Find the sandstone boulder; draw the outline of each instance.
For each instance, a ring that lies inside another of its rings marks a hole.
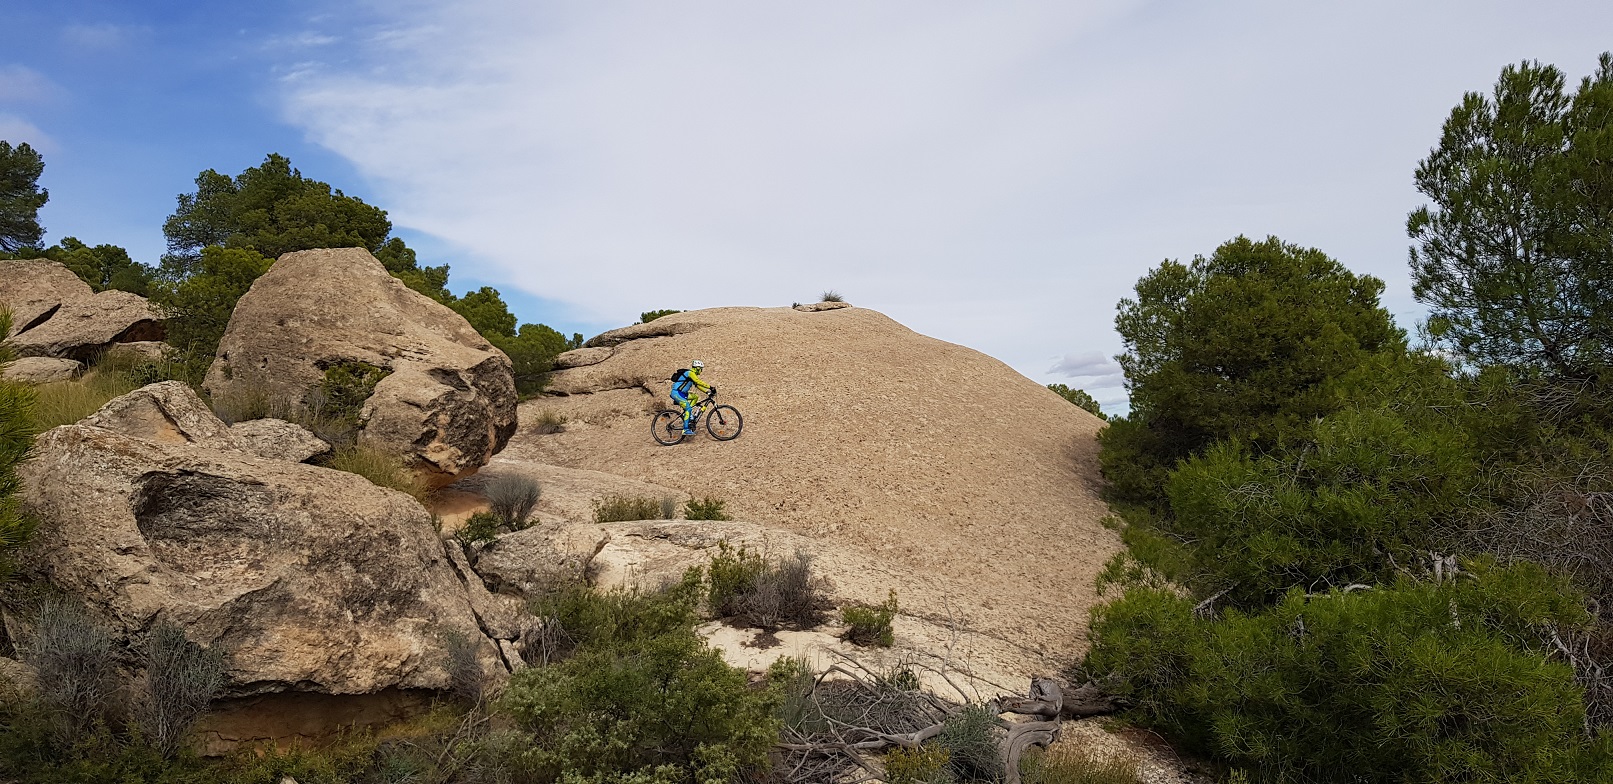
[[[65,301],[41,323],[14,335],[9,341],[18,355],[63,357],[84,360],[91,359],[114,344],[122,342],[160,340],[165,334],[161,321],[143,297],[125,291],[107,290],[84,299]]]
[[[538,598],[568,586],[583,583],[592,553],[573,552],[557,546],[547,531],[535,527],[500,536],[477,554],[475,569],[488,589],[499,594],[526,599]],[[598,547],[602,548],[609,539],[599,541]]]
[[[43,384],[71,380],[83,370],[84,364],[76,360],[45,357],[21,357],[6,365],[0,375],[7,380],[33,384]]]
[[[167,359],[174,349],[167,343],[160,341],[134,341],[114,344],[108,348],[102,357],[102,361],[128,365],[136,365],[148,362],[157,362]]]
[[[12,320],[9,334],[0,337],[11,337],[40,323],[66,301],[89,298],[94,294],[91,287],[62,264],[45,259],[0,261],[0,305],[9,310]]]
[[[289,253],[279,258],[238,303],[204,386],[214,397],[263,393],[298,405],[310,401],[330,368],[358,362],[386,372],[359,412],[359,443],[397,454],[430,486],[442,486],[477,470],[504,446],[516,428],[516,395],[510,361],[452,310],[406,287],[364,249],[327,249]]]
[[[600,346],[575,349],[560,354],[554,359],[553,368],[557,370],[580,367],[597,364],[609,358],[614,352],[613,348]]]
[[[16,261],[0,261],[0,304],[12,313],[12,325],[8,341],[18,355],[57,357],[88,361],[118,342],[161,340],[165,334],[161,319],[143,297],[114,289],[97,293],[62,264],[44,259]]]
[[[194,641],[224,650],[228,661],[227,698],[286,693],[369,697],[450,687],[443,636],[461,634],[475,645],[484,676],[497,679],[508,668],[485,633],[427,512],[408,495],[375,486],[355,474],[255,455],[229,446],[236,438],[219,420],[204,421],[205,407],[188,388],[171,382],[144,388],[117,400],[84,421],[50,430],[37,440],[35,455],[20,468],[23,506],[42,522],[28,561],[38,577],[79,598],[132,644],[159,619],[178,624]]]
[[[296,462],[303,462],[331,451],[331,445],[300,425],[280,419],[267,418],[235,423],[228,428],[244,449],[261,457]]]

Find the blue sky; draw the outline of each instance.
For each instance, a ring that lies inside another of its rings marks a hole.
[[[832,288],[921,332],[989,352],[1035,380],[1087,387],[1112,410],[1123,406],[1112,323],[1115,303],[1161,258],[1189,259],[1240,233],[1310,245],[1387,282],[1386,303],[1409,328],[1419,312],[1407,285],[1404,215],[1421,202],[1410,177],[1464,91],[1489,89],[1502,66],[1527,58],[1558,64],[1576,82],[1613,43],[1613,4],[1598,2],[982,2],[895,0],[874,3],[634,2],[101,2],[0,0],[9,45],[0,54],[0,139],[31,142],[46,155],[47,236],[121,245],[146,262],[162,253],[161,222],[203,168],[234,174],[279,151],[303,172],[384,208],[425,262],[452,264],[454,289],[496,284],[524,319],[588,334],[631,321],[644,309],[790,304]]]

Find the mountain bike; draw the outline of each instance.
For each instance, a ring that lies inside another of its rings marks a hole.
[[[694,404],[695,414],[690,423],[690,430],[696,429],[703,417],[708,432],[715,440],[726,441],[739,437],[743,423],[740,412],[731,405],[715,405],[716,392],[714,391]],[[652,435],[659,444],[670,446],[681,442],[687,435],[684,431],[684,415],[681,409],[659,410],[652,419]]]

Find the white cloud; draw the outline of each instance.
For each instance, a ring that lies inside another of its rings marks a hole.
[[[23,118],[0,112],[0,139],[14,144],[27,143],[40,153],[52,153],[58,150],[59,146],[55,140],[35,125]]]
[[[60,94],[62,89],[45,76],[37,71],[19,64],[0,65],[0,104],[35,103],[51,99]]]
[[[1080,354],[1066,354],[1045,372],[1049,374],[1071,378],[1112,376],[1120,373],[1120,365],[1107,355],[1099,352],[1091,352]]]
[[[380,20],[351,34],[327,63],[295,51],[283,73],[285,117],[368,176],[395,222],[465,250],[455,269],[575,306],[584,320],[625,322],[648,308],[790,303],[832,288],[926,333],[984,350],[1033,376],[1070,375],[1063,362],[1045,371],[1046,358],[1076,347],[1075,358],[1114,354],[1113,305],[1160,258],[1190,258],[1241,232],[1322,247],[1352,268],[1389,280],[1391,305],[1406,304],[1404,214],[1419,202],[1410,174],[1464,90],[1486,89],[1504,64],[1529,56],[1557,62],[1576,76],[1590,66],[1613,11],[1578,7],[1572,30],[1525,23],[1549,11],[1494,2],[1405,5],[1383,1],[1326,7],[1259,0],[1213,4],[1013,2],[749,3],[529,3],[516,0],[461,0],[377,6]],[[1089,377],[1119,386],[1113,370]]]
[[[106,22],[98,23],[69,25],[62,30],[62,37],[65,42],[76,47],[101,50],[118,48],[128,43],[134,38],[150,31],[147,27],[122,25]]]

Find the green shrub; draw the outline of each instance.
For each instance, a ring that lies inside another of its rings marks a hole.
[[[829,605],[821,580],[813,575],[810,557],[802,551],[787,559],[766,558],[749,552],[742,546],[736,550],[725,541],[719,541],[718,549],[707,569],[707,603],[712,612],[719,617],[734,617],[749,625],[766,629],[776,629],[787,624],[806,629],[821,622],[824,611]]]
[[[329,417],[358,425],[363,404],[373,393],[377,384],[392,371],[368,363],[356,361],[343,361],[327,366],[317,391],[318,402],[310,406],[320,409]]]
[[[611,496],[601,499],[595,499],[592,503],[596,523],[604,523],[661,519],[661,503],[656,499],[648,497],[626,496]]]
[[[1108,417],[1102,410],[1097,401],[1088,393],[1081,389],[1068,387],[1066,384],[1047,384],[1047,388],[1072,403],[1103,420],[1107,421]]]
[[[935,746],[929,746],[916,749],[895,748],[884,756],[884,767],[887,780],[892,784],[934,784],[942,779],[949,766],[950,754],[946,748]]]
[[[326,467],[359,475],[376,485],[403,492],[424,503],[430,496],[429,487],[411,472],[407,470],[397,457],[382,450],[366,446],[351,445],[337,448],[326,463]]]
[[[680,310],[670,309],[663,309],[661,310],[654,310],[641,313],[641,323],[648,323],[664,316],[684,312]]]
[[[1099,760],[1082,750],[1060,743],[1047,750],[1033,749],[1027,751],[1021,762],[1022,784],[1140,784],[1137,765],[1134,761],[1117,759]]]
[[[891,590],[886,601],[876,606],[861,605],[844,608],[842,612],[842,618],[849,628],[846,634],[848,639],[856,644],[865,646],[876,645],[882,647],[889,647],[894,643],[893,622],[898,610],[896,592]]]
[[[997,717],[987,706],[970,703],[946,720],[940,733],[933,742],[940,748],[946,750],[949,767],[958,779],[965,781],[999,781],[1003,773]]]
[[[1307,596],[1295,590],[1272,608],[1250,615],[1230,610],[1221,621],[1194,618],[1192,599],[1159,589],[1140,588],[1095,611],[1086,668],[1093,676],[1119,678],[1136,705],[1134,717],[1166,732],[1189,750],[1258,772],[1265,781],[1576,781],[1598,766],[1613,771],[1607,743],[1589,746],[1583,735],[1584,699],[1569,667],[1544,658],[1540,630],[1581,628],[1589,619],[1564,585],[1527,563],[1503,569],[1481,562],[1470,565],[1472,577],[1438,585],[1403,581],[1383,589]]]
[[[699,582],[697,572],[665,592],[646,594],[620,591],[601,595],[576,589],[554,600],[547,608],[577,638],[577,650],[561,663],[524,669],[513,676],[498,705],[531,740],[519,754],[520,765],[537,781],[616,782],[724,782],[765,766],[767,752],[778,737],[774,691],[748,689],[744,673],[726,665],[718,652],[707,647],[694,629]]]
[[[541,487],[537,481],[529,477],[516,474],[504,474],[495,477],[486,482],[483,488],[484,495],[488,498],[492,513],[497,516],[503,526],[512,531],[522,530],[529,526],[528,519],[536,507],[541,495]]]
[[[495,539],[499,530],[503,527],[503,522],[498,515],[488,512],[479,512],[471,514],[464,523],[454,534],[456,539],[467,546],[483,542],[489,542]]]
[[[22,548],[31,537],[35,527],[34,520],[22,512],[14,496],[21,486],[14,469],[27,455],[32,446],[37,427],[35,409],[37,404],[35,390],[26,385],[0,380],[0,583],[10,576],[13,569],[10,554]],[[9,314],[0,307],[0,336],[9,329]],[[0,342],[0,370],[10,358],[8,348]]]
[[[689,499],[684,506],[684,517],[688,520],[715,521],[726,521],[731,519],[725,512],[725,501],[708,497],[703,499]]]
[[[706,569],[708,587],[707,592],[708,607],[719,617],[735,616],[739,611],[739,598],[753,587],[757,578],[766,567],[766,561],[758,554],[749,552],[743,545],[735,549],[725,540],[719,540],[717,552]]]

